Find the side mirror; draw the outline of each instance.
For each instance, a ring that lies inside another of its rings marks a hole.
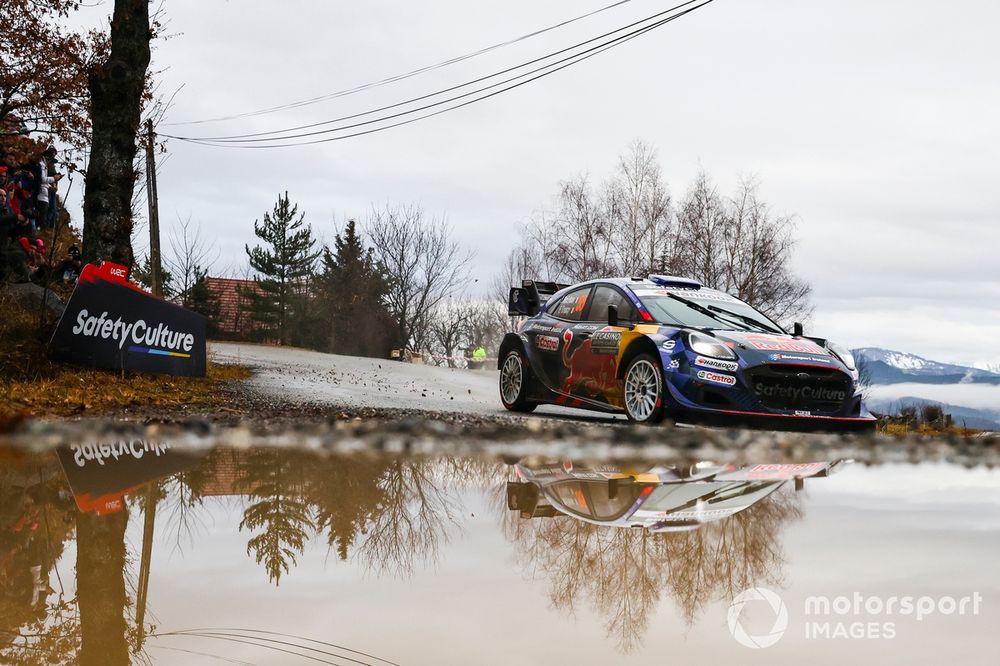
[[[614,305],[608,305],[608,325],[612,327],[618,327],[619,323],[618,308]]]
[[[793,325],[793,336],[800,337],[804,335],[803,324],[800,322],[795,322]]]

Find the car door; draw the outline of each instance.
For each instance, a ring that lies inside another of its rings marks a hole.
[[[634,312],[631,302],[618,288],[610,284],[597,284],[592,293],[584,320],[570,327],[571,340],[567,340],[563,361],[569,372],[564,383],[564,392],[586,401],[616,407],[622,405],[622,387],[617,375],[617,366],[624,332],[630,329]],[[619,326],[608,326],[608,305],[615,305],[619,312]]]
[[[567,345],[571,343],[575,337],[573,333],[567,334],[575,324],[579,323],[586,312],[592,286],[587,285],[571,291],[549,305],[544,314],[536,318],[526,325],[523,332],[532,348],[530,354],[535,361],[534,369],[546,385],[557,392],[561,392],[567,375],[567,369],[564,361]]]

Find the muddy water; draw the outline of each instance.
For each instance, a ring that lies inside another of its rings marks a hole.
[[[305,450],[262,448],[187,451],[135,441],[114,446],[74,445],[42,453],[0,448],[0,663],[187,664],[432,664],[787,663],[997,664],[1000,660],[995,634],[1000,613],[1000,471],[945,463],[864,465],[833,460],[804,464],[720,465],[698,460],[553,460],[537,457],[513,463],[485,457],[421,457],[324,454]]]

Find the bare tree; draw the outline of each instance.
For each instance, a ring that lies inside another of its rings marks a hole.
[[[696,278],[706,285],[732,294],[751,304],[778,321],[807,317],[811,311],[808,302],[811,288],[791,273],[790,263],[795,244],[793,218],[786,216],[776,216],[760,198],[758,184],[753,179],[744,179],[734,197],[723,198],[707,174],[702,171],[678,208],[676,238],[669,264],[671,273]]]
[[[674,244],[674,251],[670,259],[670,271],[675,274],[697,278],[707,285],[715,287],[724,284],[726,273],[724,262],[723,240],[727,230],[727,217],[724,200],[705,172],[701,172],[678,207],[677,214],[676,240]]]
[[[440,306],[433,312],[429,328],[433,345],[433,351],[440,353],[443,358],[438,364],[450,367],[458,367],[457,355],[463,350],[482,346],[489,353],[495,353],[498,349],[502,337],[509,327],[506,307],[496,301],[467,300],[469,301],[450,301]]]
[[[510,254],[504,268],[494,280],[493,288],[498,300],[506,301],[508,289],[523,279],[535,279],[572,282],[615,274],[628,275],[662,269],[671,250],[673,239],[671,232],[672,211],[669,190],[662,178],[660,166],[654,148],[641,141],[635,141],[619,158],[617,172],[596,191],[585,175],[561,182],[556,213],[537,213],[521,230],[522,241]]]
[[[724,273],[722,282],[715,286],[735,295],[780,321],[807,317],[811,310],[808,301],[811,290],[808,284],[791,274],[790,262],[795,243],[793,235],[795,224],[790,216],[775,216],[759,197],[759,186],[755,180],[744,178],[738,191],[729,201],[723,259]]]
[[[398,323],[398,342],[406,349],[418,338],[426,338],[430,314],[443,299],[454,292],[467,278],[472,254],[466,251],[453,239],[450,226],[442,219],[426,219],[422,210],[417,206],[386,206],[382,209],[373,209],[365,228],[374,250],[375,257],[388,276],[391,285],[387,297],[390,311]]]
[[[559,211],[555,223],[555,242],[547,252],[551,252],[558,265],[559,274],[574,282],[614,273],[613,254],[614,243],[604,200],[595,195],[586,177],[581,175],[574,179],[561,183]]]
[[[858,384],[861,391],[862,400],[867,401],[870,397],[872,392],[873,380],[873,369],[869,357],[864,354],[855,354],[855,362],[858,373]]]
[[[432,314],[429,329],[432,339],[435,344],[435,350],[440,352],[443,357],[440,365],[446,365],[453,368],[457,367],[456,354],[467,340],[470,312],[463,303],[447,302],[440,305]]]
[[[605,184],[604,205],[608,217],[607,224],[608,234],[615,251],[615,266],[621,275],[636,275],[661,270],[666,257],[670,253],[672,212],[669,191],[663,180],[656,152],[650,145],[637,139],[619,158],[617,174]]]
[[[655,271],[697,278],[704,284],[736,295],[780,321],[809,317],[810,286],[792,273],[790,265],[795,246],[793,217],[775,215],[760,197],[758,182],[745,178],[733,197],[724,197],[706,173],[701,171],[675,210],[654,149],[643,141],[634,141],[619,158],[616,171],[596,193],[584,175],[560,184],[557,213],[539,213],[522,228],[521,240],[494,281],[493,289],[498,300],[506,301],[508,289],[526,278],[573,282],[614,275],[642,275]]]
[[[177,296],[184,308],[189,306],[192,289],[198,281],[204,277],[214,264],[218,257],[218,250],[211,247],[208,242],[201,234],[200,226],[192,225],[190,216],[186,219],[178,218],[179,225],[170,233],[170,255],[165,258],[166,267],[172,277]]]

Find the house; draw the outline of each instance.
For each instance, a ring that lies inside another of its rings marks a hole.
[[[250,313],[250,299],[245,295],[246,291],[260,292],[259,288],[253,280],[247,280],[217,277],[205,277],[205,284],[218,308],[218,315],[214,319],[213,324],[220,337],[229,338],[243,338],[247,337],[260,327],[259,323],[252,320]]]

